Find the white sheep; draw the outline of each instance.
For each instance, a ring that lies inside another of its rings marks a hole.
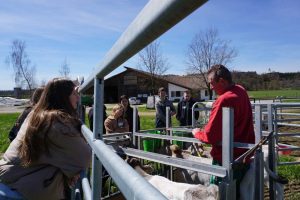
[[[174,181],[192,184],[201,184],[207,186],[211,185],[210,184],[210,179],[211,175],[194,171],[178,168],[177,167],[174,171]],[[184,152],[176,145],[172,145],[168,148],[170,148],[172,157],[180,158],[188,160],[196,161],[197,162],[207,164],[211,164],[213,159],[201,157],[196,157]]]
[[[210,175],[202,173],[184,169],[176,169],[174,173],[174,180],[179,182],[183,182],[195,184],[209,185]],[[255,177],[254,178],[255,170],[254,162],[251,162],[250,167],[240,184],[240,199],[245,200],[254,200],[254,191],[255,187],[254,183]],[[197,157],[182,152],[180,148],[176,145],[171,145],[170,148],[173,157],[181,158],[207,164],[211,164],[213,160],[209,158]],[[270,172],[268,166],[268,146],[263,144],[264,160],[264,185],[269,187],[269,176]],[[284,199],[284,188],[283,184],[275,182],[276,192],[276,199],[280,200]]]
[[[142,176],[157,189],[165,196],[169,199],[174,200],[199,200],[203,199],[208,200],[213,200],[218,199],[219,191],[218,186],[214,185],[205,186],[203,185],[192,185],[190,184],[173,182],[166,178],[161,176],[155,175],[150,175],[143,170],[138,160],[134,158],[130,158],[127,162]]]

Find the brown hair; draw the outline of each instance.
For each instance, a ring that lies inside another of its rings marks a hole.
[[[32,97],[31,98],[31,102],[33,106],[38,102],[44,90],[44,87],[39,87],[38,89],[37,87],[33,93]]]
[[[212,74],[214,74],[214,79],[217,81],[219,81],[220,78],[224,78],[222,79],[229,81],[227,82],[232,83],[232,78],[231,73],[224,65],[218,64],[213,66],[208,70],[207,75]]]
[[[125,99],[129,100],[127,96],[125,95],[121,95],[119,99],[120,101],[120,102],[124,99]]]
[[[164,87],[160,87],[158,90],[158,94],[159,93],[166,90],[165,89]]]
[[[186,90],[185,92],[184,90],[184,93],[189,94],[191,94],[191,91],[190,90]]]
[[[46,85],[41,97],[31,114],[25,134],[24,140],[19,147],[20,156],[21,160],[23,166],[29,166],[33,162],[37,160],[42,153],[49,153],[48,147],[50,142],[48,138],[48,132],[51,127],[53,122],[57,120],[63,123],[72,122],[75,126],[80,127],[80,122],[77,117],[76,111],[72,106],[69,97],[72,93],[75,85],[71,80],[63,78],[54,78]]]

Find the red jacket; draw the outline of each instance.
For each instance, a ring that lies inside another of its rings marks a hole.
[[[206,143],[212,144],[211,154],[214,160],[222,162],[222,146],[218,145],[222,142],[222,107],[230,107],[234,109],[234,142],[250,143],[254,143],[255,141],[252,113],[251,105],[246,90],[242,86],[238,85],[233,85],[228,91],[221,95],[216,100],[213,105],[208,124],[199,132],[195,133],[195,138],[196,138]],[[248,150],[245,149],[236,148],[234,150],[234,160]]]

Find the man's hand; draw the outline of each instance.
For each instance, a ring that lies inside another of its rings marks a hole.
[[[200,128],[196,128],[192,130],[193,137],[194,136],[195,136],[196,133],[201,131],[201,129]]]

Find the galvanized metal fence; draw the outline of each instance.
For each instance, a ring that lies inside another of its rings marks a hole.
[[[92,133],[86,126],[82,126],[82,132],[87,141],[93,149],[92,168],[92,177],[90,181],[84,176],[82,180],[82,187],[85,199],[100,199],[102,186],[102,166],[104,166],[126,199],[165,199],[165,197],[131,168],[116,154],[114,149],[112,149],[103,142],[103,123],[104,83],[104,77],[142,49],[196,9],[206,2],[206,0],[166,0],[162,1],[158,0],[151,0],[145,7],[109,51],[99,66],[84,83],[80,88],[79,92],[84,93],[94,85],[94,127]],[[227,108],[224,111],[223,123],[227,125],[223,127],[223,167],[209,166],[202,164],[192,163],[188,161],[181,161],[174,158],[169,158],[151,153],[135,149],[121,149],[125,154],[158,162],[174,166],[216,175],[224,178],[223,185],[221,185],[221,199],[235,199],[235,185],[232,179],[232,160],[233,136],[232,132],[233,114],[231,109]],[[255,190],[257,199],[263,199],[262,179],[263,169],[262,161],[263,157],[261,150],[258,150],[256,160],[257,171],[256,172],[256,184],[259,188]],[[256,141],[260,140],[263,132],[261,124],[262,124],[261,107],[257,105],[256,113],[261,113],[255,118],[256,128]],[[171,135],[160,135],[159,138],[169,140],[179,140],[189,142],[197,142],[192,138],[188,138],[173,136],[171,128]],[[132,136],[134,142],[136,137],[139,145],[141,137],[149,137],[149,135],[153,138],[158,137],[158,135],[149,134],[134,131]],[[234,146],[250,148],[253,146],[246,144],[234,144]],[[276,119],[274,124],[283,125],[284,121]],[[269,116],[273,116],[271,110]],[[271,123],[269,119],[268,123]]]
[[[158,0],[151,0],[145,7],[118,40],[107,54],[100,65],[83,84],[78,91],[82,93],[94,86],[94,123],[93,132],[89,131],[86,126],[82,126],[82,132],[93,150],[92,165],[91,193],[90,192],[88,183],[83,181],[82,183],[86,189],[84,194],[91,194],[86,196],[87,199],[101,199],[102,177],[102,164],[106,168],[109,174],[111,175],[123,194],[128,199],[165,199],[164,196],[143,179],[109,148],[102,142],[103,128],[103,115],[104,77],[157,38],[206,2],[206,0],[166,0],[162,1]]]

